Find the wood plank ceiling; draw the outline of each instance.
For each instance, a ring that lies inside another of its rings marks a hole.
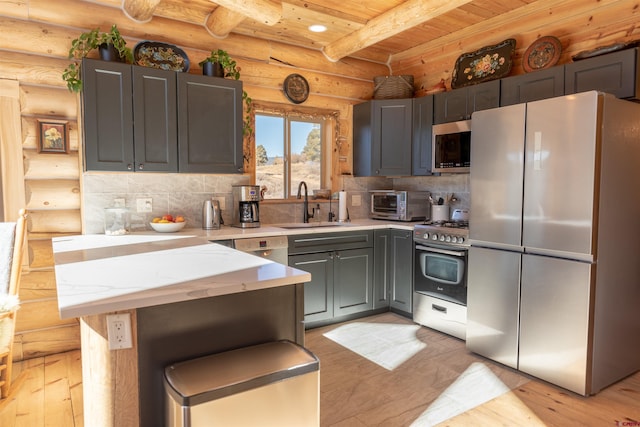
[[[213,37],[222,38],[233,33],[305,47],[322,51],[328,61],[338,61],[344,57],[351,56],[388,64],[393,55],[402,53],[422,44],[444,37],[486,20],[514,11],[542,0],[283,0],[164,0],[124,0],[122,6],[127,16],[138,22],[146,22],[157,16],[188,22],[199,22],[206,27]],[[311,24],[320,24],[328,27],[326,32],[316,33],[308,29]]]

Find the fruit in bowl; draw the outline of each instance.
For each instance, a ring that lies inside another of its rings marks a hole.
[[[169,214],[167,214],[160,217],[154,217],[150,224],[153,229],[158,232],[175,232],[181,230],[186,224],[184,217],[182,215],[178,215],[174,216]]]

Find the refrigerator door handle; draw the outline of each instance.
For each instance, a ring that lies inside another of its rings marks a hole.
[[[558,251],[547,249],[534,248],[530,247],[526,247],[524,252],[531,255],[543,256],[562,259],[573,260],[581,262],[590,263],[595,263],[595,258],[593,254],[576,253],[574,252]]]

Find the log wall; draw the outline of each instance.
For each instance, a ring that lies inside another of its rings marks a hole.
[[[341,174],[351,174],[351,105],[373,96],[373,76],[389,74],[412,74],[416,77],[417,96],[423,95],[443,80],[450,87],[451,70],[459,55],[511,37],[517,38],[517,50],[512,74],[520,74],[523,51],[538,37],[550,34],[559,37],[565,50],[560,62],[569,62],[572,54],[599,46],[638,38],[638,5],[635,1],[589,0],[543,0],[533,3],[503,18],[494,18],[445,39],[445,43],[428,42],[392,57],[389,65],[349,57],[333,64],[318,51],[236,35],[220,40],[212,38],[202,24],[205,11],[189,10],[189,1],[163,0],[160,5],[163,15],[143,24],[133,22],[120,10],[121,0],[16,0],[0,3],[0,137],[3,149],[0,164],[3,175],[5,217],[25,205],[30,212],[28,231],[28,264],[22,277],[20,296],[23,303],[18,315],[15,355],[18,360],[79,348],[78,320],[61,321],[58,316],[51,244],[51,237],[82,232],[81,168],[78,96],[67,91],[60,75],[69,63],[67,56],[71,41],[82,32],[98,27],[105,29],[116,23],[131,47],[144,40],[162,41],[180,46],[189,55],[192,73],[200,73],[197,63],[213,49],[224,48],[237,60],[246,92],[258,103],[290,105],[282,93],[282,80],[291,73],[301,73],[309,80],[311,92],[303,107],[338,112],[340,144],[332,150],[332,176],[335,190]],[[38,154],[36,119],[66,119],[70,125],[70,154]],[[526,23],[516,29],[508,23],[510,19],[521,18],[524,13]]]

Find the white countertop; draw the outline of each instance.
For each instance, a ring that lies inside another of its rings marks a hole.
[[[261,227],[244,229],[224,226],[219,230],[185,229],[176,233],[140,232],[121,236],[85,235],[52,238],[60,317],[67,318],[98,314],[207,297],[307,282],[312,279],[309,273],[226,247],[209,241],[267,236],[393,228],[412,230],[414,223],[403,223],[369,220],[359,220],[328,226],[288,229],[266,225]]]
[[[312,279],[309,273],[207,241],[201,237],[166,235],[127,235],[123,236],[84,235],[53,238],[59,310],[61,318],[76,317],[144,307],[149,306],[307,282]]]

